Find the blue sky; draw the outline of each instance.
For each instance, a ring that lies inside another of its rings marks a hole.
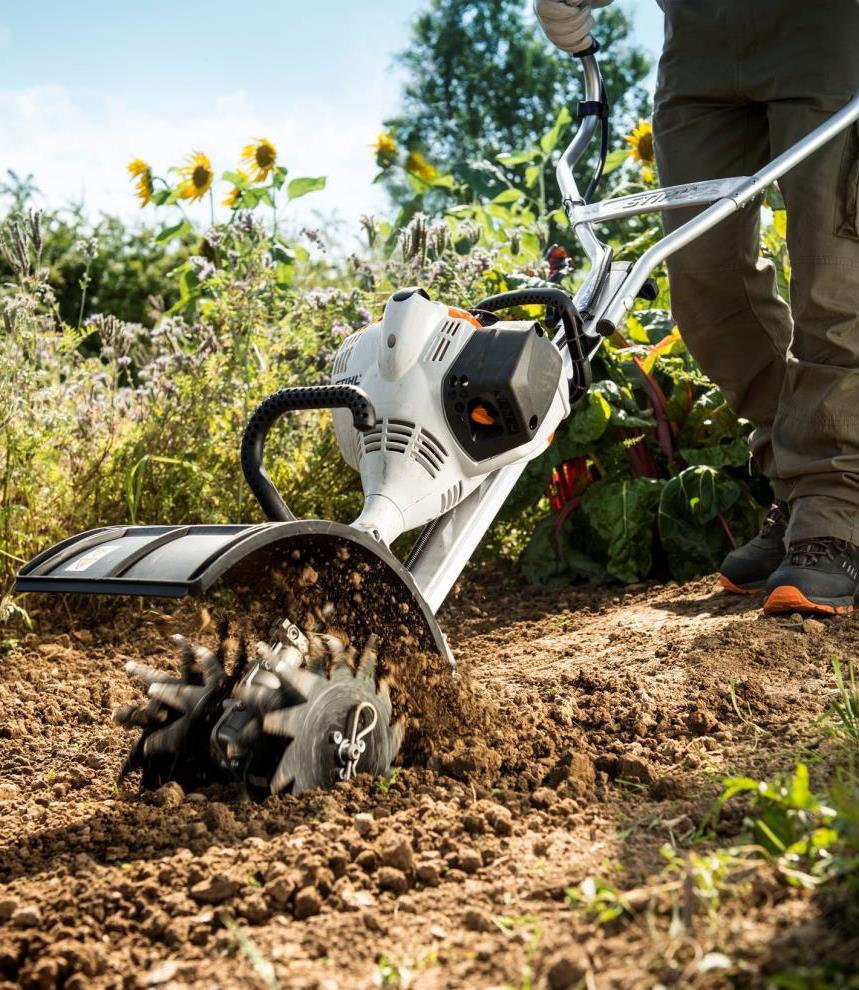
[[[327,192],[302,201],[297,219],[308,220],[312,211],[336,215],[351,225],[360,214],[383,208],[385,198],[370,184],[375,171],[369,147],[385,117],[398,110],[399,79],[392,58],[407,42],[410,22],[426,0],[331,0],[323,5],[280,0],[210,0],[205,5],[149,0],[145,3],[43,0],[39,3],[0,3],[0,171],[33,172],[49,206],[83,198],[89,211],[107,210],[131,218],[142,215],[133,200],[124,166],[139,155],[162,171],[198,147],[211,155],[217,172],[235,167],[243,143],[260,134],[273,140],[292,175],[328,175]],[[661,16],[654,0],[620,0],[635,13],[640,42],[655,53],[660,41]]]

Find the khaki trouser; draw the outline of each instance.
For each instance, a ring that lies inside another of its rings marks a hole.
[[[828,536],[859,544],[859,128],[855,125],[779,181],[788,213],[788,246],[792,269],[790,308],[778,296],[773,268],[759,253],[760,212],[757,204],[746,208],[676,254],[669,263],[674,316],[692,354],[721,389],[734,412],[754,423],[751,445],[754,458],[792,508],[788,541]],[[660,61],[654,118],[656,156],[663,186],[753,173],[845,104],[859,88],[859,0],[660,0],[666,23],[665,49]],[[697,211],[683,210],[665,213],[666,228],[673,229]]]

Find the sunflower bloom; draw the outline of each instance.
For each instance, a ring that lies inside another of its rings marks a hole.
[[[201,152],[194,152],[188,159],[188,164],[178,170],[183,179],[179,187],[179,194],[182,199],[199,200],[208,192],[212,184],[214,175],[211,163],[207,155]]]
[[[655,161],[652,126],[649,121],[640,120],[638,125],[631,134],[625,137],[626,142],[630,145],[629,155],[635,161],[649,164]]]
[[[248,144],[243,150],[241,159],[248,169],[254,183],[264,182],[276,164],[276,158],[277,154],[275,146],[268,140],[264,138],[258,138],[255,143]]]
[[[654,169],[648,165],[643,165],[641,169],[641,177],[643,182],[649,185],[653,183],[655,175]]]
[[[438,176],[438,170],[429,162],[426,159],[422,153],[418,151],[411,151],[409,154],[405,164],[406,171],[424,182],[430,182]]]
[[[226,197],[222,201],[222,205],[232,210],[236,209],[238,200],[244,190],[239,186],[234,186]],[[237,174],[242,180],[249,181],[249,176],[242,170],[238,168]]]
[[[150,203],[153,195],[153,182],[151,168],[147,163],[140,159],[135,159],[128,166],[128,171],[135,182],[135,194],[140,201],[142,208]]]
[[[377,164],[383,168],[387,168],[392,165],[397,155],[398,149],[397,141],[389,131],[378,135],[376,142],[371,146],[376,154]]]

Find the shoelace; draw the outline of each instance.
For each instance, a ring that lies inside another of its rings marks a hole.
[[[788,516],[785,510],[783,503],[778,502],[774,502],[767,512],[762,525],[760,536],[766,536],[774,528],[778,526],[786,526],[788,523]]]
[[[835,553],[849,553],[857,550],[856,546],[846,541],[833,538],[822,538],[817,540],[813,540],[792,545],[790,549],[790,559],[792,564],[798,566],[815,566],[820,558],[835,560]]]

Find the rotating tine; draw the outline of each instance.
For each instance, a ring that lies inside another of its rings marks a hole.
[[[375,680],[376,673],[379,641],[375,635],[371,634],[366,641],[357,666],[357,676],[364,677],[370,680]]]

